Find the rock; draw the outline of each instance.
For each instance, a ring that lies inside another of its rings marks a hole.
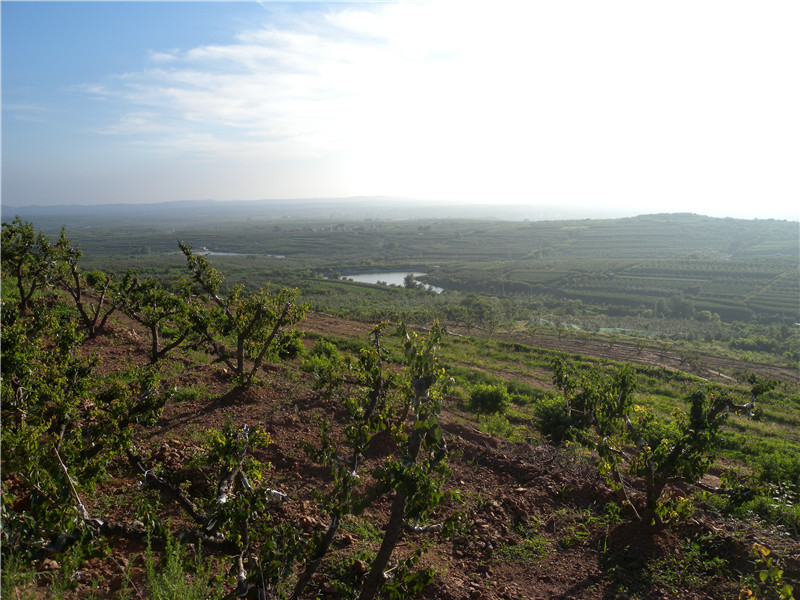
[[[46,571],[53,571],[60,570],[60,565],[57,561],[47,558],[42,561],[41,566],[41,570]]]
[[[366,562],[360,559],[356,559],[353,564],[354,569],[357,574],[361,575],[367,572],[368,566]]]

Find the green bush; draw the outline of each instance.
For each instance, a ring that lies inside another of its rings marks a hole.
[[[566,410],[566,403],[563,397],[546,396],[540,399],[534,406],[534,413],[537,419],[537,427],[542,434],[551,444],[558,445],[565,441],[571,439],[570,430],[572,423],[572,419]]]
[[[766,483],[787,484],[796,487],[800,490],[800,456],[793,456],[778,452],[761,455],[755,457],[755,472],[759,480]]]
[[[469,404],[470,408],[476,412],[488,414],[504,413],[510,402],[509,396],[505,386],[501,385],[483,384],[477,384],[470,393]]]

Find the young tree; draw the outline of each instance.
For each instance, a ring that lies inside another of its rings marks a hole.
[[[442,482],[446,467],[447,449],[439,419],[444,389],[448,383],[438,362],[438,349],[444,332],[436,322],[429,336],[421,340],[402,323],[397,331],[404,337],[404,353],[408,379],[402,389],[406,405],[412,416],[412,424],[400,423],[394,433],[400,447],[399,458],[390,457],[383,466],[375,470],[374,474],[379,486],[395,492],[388,521],[385,527],[383,539],[366,577],[358,600],[372,600],[385,582],[385,571],[393,553],[405,530],[417,532],[437,529],[441,526],[419,527],[419,520],[427,518],[431,512],[445,497]]]
[[[97,333],[103,330],[108,319],[118,308],[118,299],[113,296],[116,280],[114,272],[93,271],[86,273],[80,269],[79,262],[82,255],[82,250],[78,245],[73,246],[71,242],[66,236],[66,231],[62,227],[59,239],[56,245],[60,251],[61,266],[55,277],[56,283],[70,295],[80,316],[80,320],[89,338],[95,337]],[[93,293],[93,298],[85,295],[90,289]]]
[[[19,297],[19,311],[22,316],[27,315],[32,300],[37,292],[51,285],[58,275],[61,264],[63,249],[60,242],[55,244],[43,233],[35,231],[33,223],[23,221],[17,216],[11,223],[3,222],[2,227],[2,269],[4,275],[8,274],[15,278]]]
[[[710,466],[718,441],[719,429],[730,411],[752,411],[758,396],[773,388],[775,383],[752,378],[750,403],[737,404],[722,390],[696,390],[689,398],[691,409],[688,417],[677,411],[671,420],[660,418],[648,410],[633,405],[633,396],[636,386],[635,372],[628,364],[609,374],[593,368],[581,374],[559,358],[553,362],[553,383],[564,392],[569,421],[582,443],[599,452],[601,469],[612,477],[618,490],[627,496],[620,468],[627,463],[630,475],[643,477],[645,487],[645,505],[639,510],[631,504],[638,518],[663,528],[661,499],[666,485],[672,480],[682,480],[691,483],[698,481]]]
[[[443,525],[419,526],[419,520],[425,520],[444,499],[443,478],[446,471],[446,447],[438,416],[447,380],[438,362],[437,352],[444,332],[437,323],[429,336],[421,339],[401,324],[396,331],[403,337],[404,356],[402,372],[394,373],[384,367],[384,353],[381,343],[382,325],[372,331],[372,343],[333,378],[342,388],[341,400],[349,418],[343,436],[348,445],[350,457],[341,457],[326,420],[322,422],[320,446],[306,445],[306,450],[313,459],[330,466],[333,477],[333,490],[322,498],[322,508],[332,517],[326,533],[316,541],[292,595],[293,600],[300,598],[330,547],[342,518],[347,514],[360,514],[380,497],[392,491],[391,510],[380,548],[365,577],[359,598],[365,600],[373,599],[385,585],[397,586],[388,597],[403,597],[401,587],[410,584],[420,587],[430,581],[432,573],[427,570],[417,573],[410,572],[419,557],[413,554],[394,569],[396,576],[389,584],[384,575],[395,548],[405,532],[439,531]],[[362,478],[358,471],[373,440],[385,434],[391,434],[397,449],[370,470],[374,484],[365,489],[359,487]],[[331,372],[326,367],[318,373]]]
[[[298,291],[284,288],[277,292],[270,291],[269,286],[249,295],[244,295],[242,286],[236,286],[228,294],[221,294],[223,275],[211,266],[206,257],[200,253],[193,253],[189,245],[179,241],[180,247],[186,258],[190,275],[199,292],[210,303],[207,308],[196,305],[192,317],[195,329],[211,347],[218,358],[231,368],[241,386],[248,387],[264,361],[270,358],[277,359],[284,344],[296,337],[292,329],[304,316],[307,305],[297,304]],[[229,335],[233,338],[235,346],[230,349],[223,340]],[[246,357],[253,361],[249,369],[245,363]]]
[[[150,338],[149,358],[151,364],[155,364],[187,339],[193,331],[189,317],[189,286],[179,284],[174,291],[168,290],[152,278],[140,278],[135,271],[131,270],[124,277],[119,293],[122,311],[131,318],[143,325],[148,331]]]
[[[57,318],[52,310],[34,317],[24,317],[12,306],[2,312],[2,358],[1,362],[3,419],[0,425],[3,443],[3,469],[15,475],[13,489],[3,488],[3,549],[26,560],[40,547],[43,532],[70,532],[84,524],[94,528],[80,495],[82,490],[89,490],[103,476],[110,461],[130,444],[135,424],[154,424],[167,398],[160,390],[157,376],[152,371],[135,369],[131,372],[99,381],[92,375],[97,359],[83,356],[77,349],[83,339],[71,321]],[[15,508],[19,503],[28,507],[20,511]]]
[[[305,451],[315,460],[328,466],[333,476],[333,490],[322,501],[323,508],[332,518],[324,536],[318,539],[292,594],[293,600],[301,597],[331,546],[343,517],[353,512],[358,501],[355,497],[355,491],[361,479],[358,472],[370,442],[375,434],[386,431],[391,415],[391,409],[387,404],[387,394],[393,385],[394,378],[385,372],[383,366],[385,362],[381,340],[384,324],[372,329],[370,346],[362,350],[356,359],[345,363],[334,349],[323,345],[326,360],[321,366],[316,360],[316,373],[328,383],[321,380],[317,386],[331,392],[340,386],[346,386],[347,390],[342,397],[342,404],[349,418],[342,437],[353,446],[348,459],[341,459],[326,420],[322,422],[320,447],[305,444]]]

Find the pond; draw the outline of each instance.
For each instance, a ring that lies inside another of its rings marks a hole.
[[[199,253],[210,256],[260,256],[257,254],[248,253],[228,252],[216,251],[208,250],[205,246]],[[267,254],[266,255],[268,257],[281,259],[285,258],[285,255]]]
[[[410,272],[416,280],[426,275],[426,273],[403,271],[396,271],[394,272],[377,272],[353,274],[344,276],[345,279],[349,279],[356,282],[376,284],[380,282],[389,285],[394,285],[403,287],[405,278]],[[443,288],[423,284],[438,293],[444,292]]]

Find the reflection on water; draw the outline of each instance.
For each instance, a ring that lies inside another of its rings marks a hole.
[[[378,272],[354,274],[345,276],[346,279],[350,279],[356,282],[376,284],[380,282],[389,285],[403,286],[405,277],[409,274],[409,271],[398,271],[394,272]],[[415,280],[426,275],[426,273],[416,272],[410,272]],[[434,286],[427,286],[427,284],[422,284],[440,294],[444,289]]]

